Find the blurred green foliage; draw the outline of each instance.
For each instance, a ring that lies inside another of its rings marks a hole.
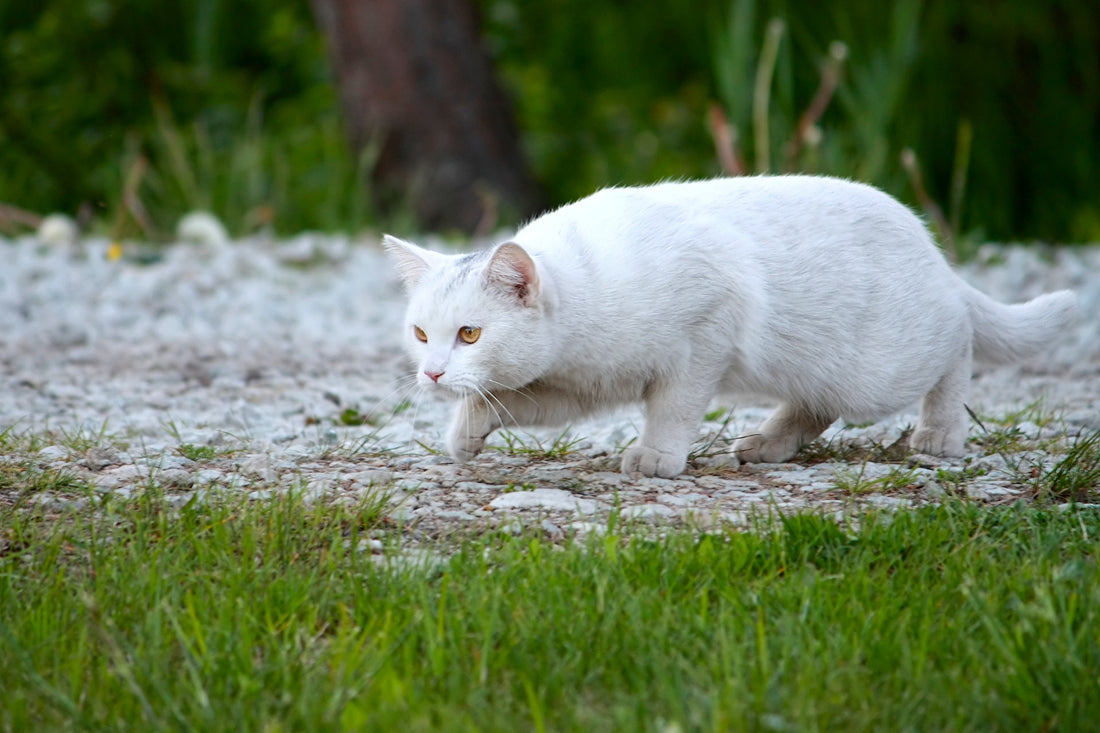
[[[214,209],[236,233],[271,223],[280,229],[356,227],[366,220],[366,202],[358,162],[348,153],[324,48],[305,0],[48,0],[40,3],[0,1],[0,201],[42,212],[56,210],[74,213],[81,204],[91,205],[95,219],[113,229],[113,236],[165,235],[179,215],[195,208]],[[143,170],[137,193],[152,232],[141,230],[133,211],[120,212],[126,179]]]
[[[738,148],[752,168],[762,159],[752,96],[768,21],[783,19],[767,108],[767,156],[774,171],[785,168],[784,147],[817,88],[830,44],[842,40],[848,51],[837,93],[817,124],[820,144],[804,146],[793,167],[872,181],[913,204],[917,199],[898,157],[907,146],[918,155],[928,190],[966,232],[981,228],[988,237],[1079,241],[1100,239],[1100,33],[1093,0],[856,1],[822,4],[799,0],[542,0],[479,0],[485,15],[485,40],[513,97],[534,171],[556,204],[604,186],[718,174],[719,166],[707,124],[709,106],[717,100],[738,130]],[[186,209],[212,208],[236,234],[268,224],[285,233],[305,228],[356,229],[371,220],[362,173],[370,163],[369,152],[356,161],[344,141],[333,77],[306,0],[45,0],[40,3],[0,1],[0,201],[41,212],[91,206],[95,221],[116,236],[163,235]],[[127,178],[136,183],[140,208],[124,205]],[[965,193],[950,190],[965,171]]]
[[[739,146],[751,162],[756,159],[751,118],[754,77],[768,21],[780,17],[786,26],[776,60],[769,113],[772,169],[782,169],[782,147],[814,94],[830,43],[842,40],[848,52],[839,89],[820,122],[821,144],[798,159],[798,169],[852,176],[878,184],[914,205],[917,198],[899,159],[903,148],[913,148],[923,168],[926,188],[963,230],[997,239],[1100,240],[1100,31],[1095,0],[927,0],[816,2],[809,0],[696,0],[685,4],[662,0],[485,0],[488,38],[515,99],[534,164],[554,200],[567,200],[604,185],[716,174],[720,171],[705,123],[709,100],[718,99],[739,131]],[[967,182],[963,196],[951,190],[952,180]],[[956,160],[960,137],[968,154]]]

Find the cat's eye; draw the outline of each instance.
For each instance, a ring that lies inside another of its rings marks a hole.
[[[481,334],[481,327],[464,326],[459,331],[459,336],[464,343],[471,344],[475,343],[479,338]]]
[[[418,326],[414,326],[414,333],[417,339],[425,344],[428,341],[426,333]]]

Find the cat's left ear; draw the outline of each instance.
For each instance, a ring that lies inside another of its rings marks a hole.
[[[407,289],[411,289],[417,285],[428,270],[443,264],[448,256],[421,248],[413,244],[387,234],[383,238],[383,245],[394,259],[397,271]]]
[[[523,305],[532,306],[537,300],[540,290],[540,283],[537,268],[533,259],[519,244],[509,242],[499,246],[492,255],[486,270],[486,277],[489,283],[516,297]]]

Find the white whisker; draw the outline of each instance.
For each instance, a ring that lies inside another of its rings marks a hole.
[[[501,413],[501,409],[514,424],[515,421],[512,415],[504,406],[492,393],[475,386],[473,389],[475,390],[495,416],[498,423],[502,425],[506,424]]]
[[[487,379],[486,382],[496,388],[498,387],[523,397],[533,404],[537,406],[538,402],[531,394],[528,388],[514,388],[492,379]]]

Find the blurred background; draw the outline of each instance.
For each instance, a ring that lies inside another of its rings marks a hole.
[[[19,233],[48,211],[66,212],[106,237],[167,240],[183,212],[212,210],[236,236],[262,230],[286,234],[308,229],[357,232],[386,226],[464,234],[504,225],[606,186],[739,173],[802,171],[846,176],[874,183],[928,214],[939,235],[960,249],[981,240],[1100,241],[1100,17],[1095,0],[851,0],[826,4],[804,0],[448,0],[0,0],[0,233]]]

